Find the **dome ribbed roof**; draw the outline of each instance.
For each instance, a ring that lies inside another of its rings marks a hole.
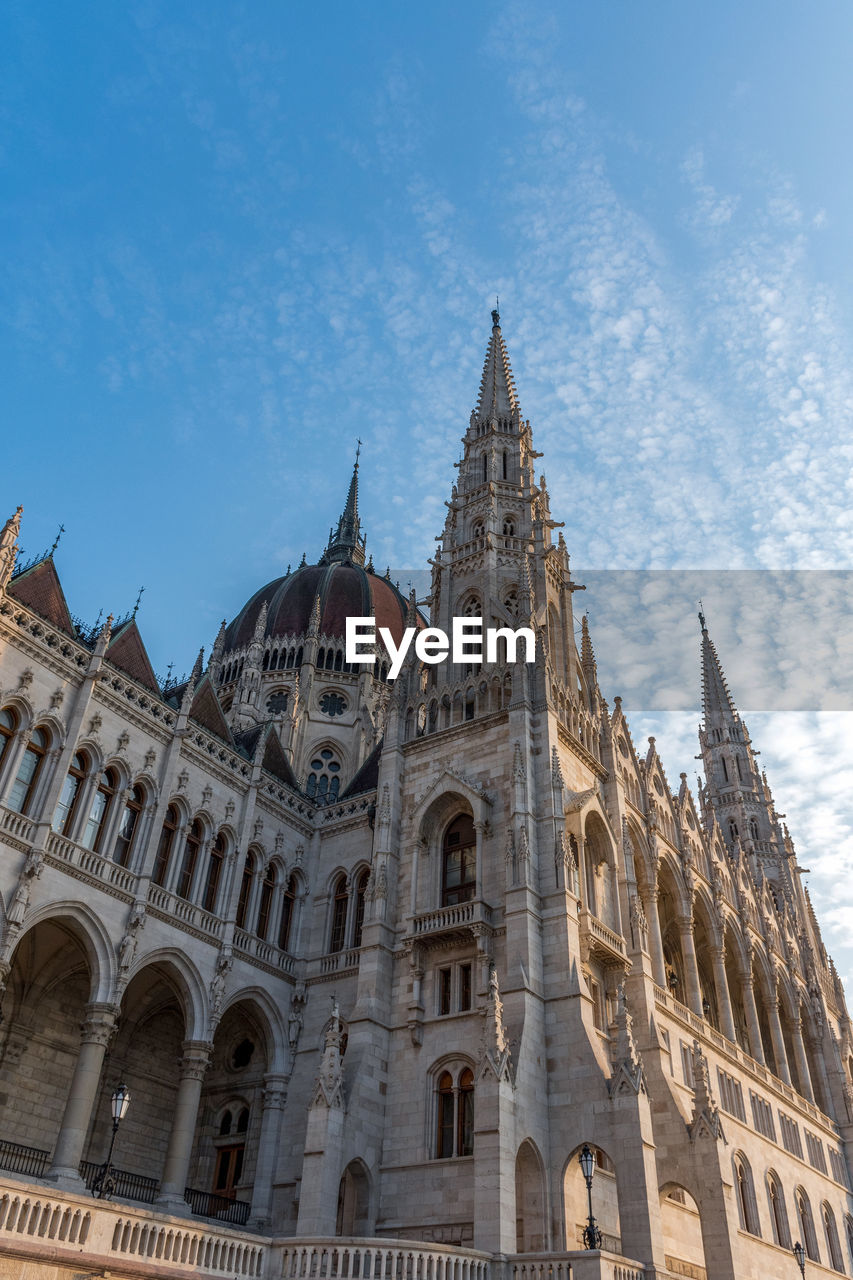
[[[250,643],[263,603],[267,605],[266,636],[301,635],[308,630],[315,598],[320,597],[320,634],[344,638],[346,617],[375,617],[377,627],[387,627],[398,644],[405,629],[408,604],[406,599],[387,578],[380,577],[354,564],[331,563],[301,566],[289,575],[272,581],[255,593],[226,629],[224,651],[242,648]]]

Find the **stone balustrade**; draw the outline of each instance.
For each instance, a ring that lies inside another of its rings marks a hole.
[[[490,1255],[457,1247],[384,1238],[366,1239],[326,1238],[283,1241],[281,1280],[490,1280]]]
[[[135,893],[137,877],[133,872],[110,859],[51,830],[48,836],[46,846],[46,853],[48,857],[66,868],[74,868],[83,873],[83,877],[99,883],[104,886],[112,886],[122,894],[132,897]]]
[[[534,1255],[515,1255],[508,1259],[506,1266],[506,1280],[644,1280],[646,1272],[642,1264],[606,1250],[583,1251]]]
[[[200,1226],[186,1220],[144,1209],[56,1190],[52,1185],[18,1182],[0,1177],[0,1251],[30,1260],[48,1260],[55,1264],[120,1270],[124,1266],[156,1280],[169,1276],[204,1275],[242,1280],[272,1276],[272,1245],[268,1239],[211,1225]]]

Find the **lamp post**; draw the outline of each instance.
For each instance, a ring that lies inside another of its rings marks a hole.
[[[579,1155],[579,1161],[586,1184],[588,1196],[588,1221],[583,1233],[584,1247],[588,1250],[599,1250],[602,1245],[602,1236],[593,1216],[591,1194],[595,1161],[594,1153],[586,1142]]]
[[[805,1251],[801,1242],[797,1241],[792,1248],[802,1276],[805,1277]]]
[[[92,1194],[97,1198],[109,1198],[115,1191],[115,1174],[111,1164],[114,1145],[119,1126],[126,1114],[131,1100],[130,1092],[125,1084],[120,1083],[111,1098],[112,1132],[107,1158],[92,1185]]]

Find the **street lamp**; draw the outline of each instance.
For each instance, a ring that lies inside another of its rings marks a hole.
[[[599,1250],[602,1245],[602,1236],[593,1216],[591,1193],[595,1161],[595,1156],[589,1145],[585,1143],[579,1155],[579,1161],[586,1184],[588,1195],[588,1221],[583,1233],[583,1240],[586,1250]]]
[[[797,1241],[792,1248],[802,1276],[805,1277],[805,1251],[803,1246],[800,1241]]]
[[[108,1154],[105,1162],[92,1185],[92,1194],[97,1198],[109,1198],[114,1193],[116,1184],[115,1173],[111,1164],[114,1145],[118,1129],[127,1112],[131,1098],[130,1091],[124,1083],[120,1083],[111,1098],[112,1132]]]

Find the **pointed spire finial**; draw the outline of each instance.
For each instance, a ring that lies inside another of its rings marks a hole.
[[[499,299],[496,294],[496,304],[494,309],[492,310],[491,315],[494,328],[499,328],[500,324],[499,303]]]
[[[703,717],[705,728],[720,727],[723,722],[732,723],[739,718],[714,644],[709,635],[705,623],[704,613],[700,611],[699,618],[702,625],[701,648]]]
[[[358,477],[360,452],[363,442],[358,438],[356,456],[344,510],[338,522],[337,529],[330,532],[329,540],[320,563],[350,563],[363,566],[365,559],[365,538],[361,533],[361,523],[358,511]]]
[[[50,549],[49,558],[52,558],[60,543],[61,537],[65,530],[64,523],[61,523],[58,530],[56,537]]]
[[[140,587],[133,609],[132,616],[135,620],[141,603],[142,596],[146,588],[144,585]]]

